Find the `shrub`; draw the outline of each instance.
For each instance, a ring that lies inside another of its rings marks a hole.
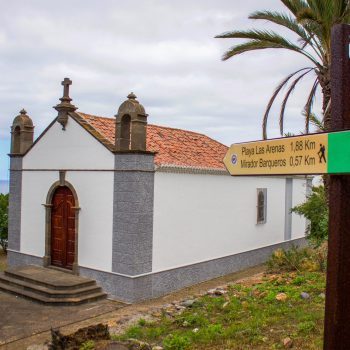
[[[95,342],[91,340],[89,340],[85,342],[80,346],[79,350],[91,350],[95,349]]]
[[[8,194],[0,194],[0,245],[6,254],[7,251],[8,239],[8,201],[9,197]]]
[[[302,249],[295,246],[291,246],[293,247],[289,250],[279,249],[275,251],[267,262],[268,270],[272,272],[287,271],[296,271],[294,270],[301,271],[302,269],[302,265],[304,261],[308,254],[305,248]]]
[[[327,257],[328,245],[326,241],[318,247],[313,247],[299,248],[295,246],[288,250],[280,249],[275,251],[267,262],[268,272],[276,272],[307,271],[313,272],[320,271],[322,272],[326,270]]]
[[[138,325],[141,327],[145,326],[147,323],[145,319],[141,318],[138,320]]]
[[[311,194],[307,198],[307,199],[304,203],[292,208],[292,212],[302,215],[309,220],[309,223],[306,230],[306,236],[311,242],[317,246],[319,246],[322,242],[328,238],[328,206],[324,186],[319,186],[317,187],[313,186]]]
[[[190,343],[190,342],[189,338],[185,336],[176,335],[169,334],[163,341],[163,345],[165,350],[184,350],[189,347]]]

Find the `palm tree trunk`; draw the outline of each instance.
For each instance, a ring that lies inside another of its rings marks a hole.
[[[318,76],[323,95],[323,103],[322,107],[324,128],[325,132],[331,131],[331,110],[330,106],[331,98],[331,90],[330,71],[329,67],[326,66],[319,70]],[[326,199],[328,204],[329,194],[329,175],[325,173],[322,177],[325,190]]]
[[[325,66],[320,69],[319,68],[318,76],[321,88],[322,88],[323,100],[322,108],[323,114],[323,119],[325,131],[328,132],[331,130],[331,110],[330,106],[331,96],[331,87],[330,74],[330,70],[328,66]]]

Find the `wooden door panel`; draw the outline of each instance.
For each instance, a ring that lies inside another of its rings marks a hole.
[[[51,250],[52,250],[51,255],[52,264],[58,266],[62,266],[63,261],[63,257],[62,253],[63,249],[63,240],[64,236],[63,232],[64,228],[64,211],[63,209],[64,195],[60,193],[56,193],[53,199],[52,216],[52,231],[54,234],[52,235]]]
[[[74,210],[75,203],[73,194],[68,187],[59,187],[54,194],[52,201],[51,230],[51,264],[57,266],[71,269],[75,258],[75,238],[76,234],[75,229],[75,208]]]

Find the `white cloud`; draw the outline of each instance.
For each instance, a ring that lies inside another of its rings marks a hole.
[[[0,33],[0,138],[9,138],[9,125],[23,106],[33,118],[37,136],[57,114],[51,107],[57,103],[62,93],[60,82],[66,75],[72,79],[71,95],[79,110],[99,115],[113,116],[128,93],[133,90],[150,115],[149,122],[190,129],[204,133],[227,144],[238,141],[261,138],[261,119],[267,102],[274,88],[281,79],[293,70],[309,63],[297,55],[278,50],[246,54],[223,63],[220,59],[222,55],[235,42],[227,40],[214,39],[214,35],[233,29],[257,27],[266,27],[266,23],[247,21],[248,14],[258,9],[281,9],[280,3],[274,0],[248,0],[244,1],[218,0],[138,0],[125,1],[103,0],[63,0],[58,3],[44,0],[13,0],[1,8],[0,19],[2,26]],[[287,110],[287,130],[298,131],[304,128],[300,113],[309,86],[306,82],[302,89],[296,91]],[[278,109],[274,109],[270,125],[271,136],[278,136]],[[8,151],[1,146],[2,157]],[[0,179],[5,171],[3,167],[0,171]]]

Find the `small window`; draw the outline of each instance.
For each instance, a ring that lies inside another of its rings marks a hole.
[[[121,120],[121,126],[120,124],[121,130],[121,141],[120,139],[121,145],[121,150],[128,150],[130,149],[131,131],[131,117],[128,115],[124,115]]]
[[[19,153],[20,153],[20,145],[21,141],[20,136],[21,132],[20,131],[20,127],[18,126],[16,126],[13,132],[13,139],[12,148],[13,146],[12,153],[16,154]]]
[[[266,219],[267,209],[266,211],[267,205],[267,189],[265,188],[259,188],[261,189],[257,189],[257,224],[262,224],[266,223]]]

